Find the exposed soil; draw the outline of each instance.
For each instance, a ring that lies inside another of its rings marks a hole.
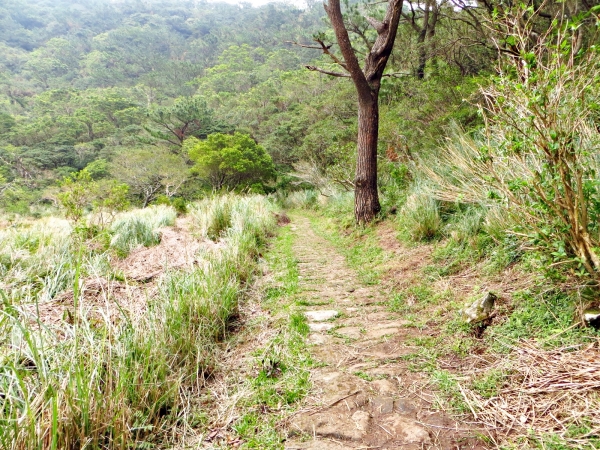
[[[407,361],[400,358],[416,350],[411,345],[415,338],[424,336],[423,331],[407,326],[407,322],[398,314],[390,313],[384,304],[389,298],[389,290],[381,285],[364,286],[358,283],[356,273],[347,266],[345,259],[332,245],[313,231],[307,218],[297,216],[290,227],[300,238],[295,240],[294,251],[298,259],[301,286],[306,304],[314,303],[319,306],[307,307],[306,313],[312,332],[309,337],[314,358],[323,365],[313,370],[311,376],[313,387],[304,409],[291,418],[287,427],[289,438],[285,445],[285,449],[420,449],[424,448],[463,449],[487,448],[474,437],[476,432],[469,424],[458,423],[432,407],[436,393],[427,387],[428,381],[424,375],[409,371]],[[430,249],[421,247],[408,255],[398,266],[394,278],[403,284],[420,273],[419,268],[426,264],[430,254]],[[380,236],[387,250],[399,254],[403,252],[396,239],[390,237],[391,231],[383,229]]]
[[[160,228],[161,241],[158,245],[151,247],[141,247],[134,250],[124,259],[115,259],[112,263],[113,268],[121,271],[125,276],[125,281],[110,280],[104,277],[90,277],[82,279],[80,283],[78,300],[76,306],[73,289],[66,290],[45,303],[24,305],[23,310],[27,313],[34,328],[39,324],[56,329],[60,334],[63,322],[72,323],[83,315],[93,322],[103,323],[106,319],[114,324],[125,318],[134,321],[145,313],[148,302],[158,294],[157,279],[168,270],[190,270],[203,261],[199,256],[201,249],[208,251],[218,250],[222,245],[208,240],[200,241],[194,238],[188,230],[188,224],[182,219],[178,219],[176,226]]]
[[[220,243],[215,243],[207,239],[201,242],[194,238],[188,230],[187,223],[182,219],[178,219],[174,227],[164,227],[159,230],[161,238],[159,245],[151,247],[140,247],[134,250],[124,259],[116,262],[115,267],[121,270],[128,279],[144,282],[149,281],[161,275],[168,269],[190,269],[201,261],[198,257],[198,251],[202,248],[209,251],[221,248]]]
[[[154,284],[141,286],[136,284],[129,284],[113,280],[109,280],[103,277],[82,279],[80,283],[80,292],[78,300],[79,304],[76,306],[72,289],[58,295],[48,302],[27,305],[23,308],[28,314],[33,327],[39,322],[56,330],[61,330],[64,322],[73,324],[82,314],[92,322],[104,323],[106,319],[113,324],[125,318],[134,320],[142,315],[146,309],[147,302],[157,294],[157,288]]]

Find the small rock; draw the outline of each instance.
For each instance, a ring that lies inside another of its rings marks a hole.
[[[275,216],[277,221],[277,225],[281,226],[289,224],[291,221],[289,217],[284,213],[274,213]]]
[[[370,423],[371,416],[368,412],[360,410],[356,410],[351,417],[355,424],[358,431],[362,434],[366,434]]]
[[[318,311],[309,311],[305,312],[306,317],[310,320],[317,322],[327,321],[334,318],[338,316],[338,311],[332,310],[320,310]]]
[[[583,312],[583,316],[584,320],[588,326],[590,326],[596,329],[600,328],[600,309],[596,308],[589,308]]]
[[[493,310],[495,301],[498,297],[490,291],[483,298],[479,299],[474,302],[467,308],[463,312],[463,314],[466,318],[466,323],[477,323],[489,318]]]
[[[386,379],[379,379],[381,380],[376,380],[372,382],[372,386],[382,395],[393,395],[397,393],[396,387],[394,383]]]
[[[394,409],[394,402],[393,398],[389,397],[376,397],[371,399],[371,407],[375,415],[380,415],[392,413]]]

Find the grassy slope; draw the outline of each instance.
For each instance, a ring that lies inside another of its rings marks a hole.
[[[0,388],[3,394],[0,404],[0,446],[7,449],[56,448],[76,448],[84,444],[93,448],[128,448],[176,439],[169,430],[188,427],[190,400],[196,396],[204,378],[215,370],[219,341],[226,335],[231,317],[237,315],[239,301],[245,294],[244,287],[254,273],[258,256],[274,226],[274,217],[265,199],[258,197],[237,198],[232,197],[205,200],[195,206],[192,216],[204,218],[195,224],[201,237],[211,234],[222,239],[221,251],[205,253],[199,267],[191,272],[168,271],[157,283],[155,294],[147,296],[143,314],[133,318],[124,308],[116,322],[106,315],[94,314],[79,287],[80,280],[104,276],[116,284],[121,276],[110,269],[111,253],[122,255],[140,243],[155,244],[155,228],[173,223],[174,215],[166,221],[146,210],[124,215],[104,237],[90,241],[86,233],[65,231],[56,240],[44,229],[28,229],[5,233],[3,237],[3,260],[11,263],[4,265],[3,293],[4,304],[0,322],[1,335],[5,345],[0,356]],[[74,287],[65,301],[73,302],[67,314],[53,322],[34,318],[44,305],[69,286]],[[132,288],[138,287],[135,282],[126,282]]]

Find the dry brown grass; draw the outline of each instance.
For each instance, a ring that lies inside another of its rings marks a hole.
[[[528,437],[547,434],[556,435],[573,444],[586,444],[589,437],[597,436],[600,432],[600,359],[599,342],[591,344],[546,350],[532,342],[520,342],[512,350],[511,356],[507,358],[499,358],[495,364],[485,370],[495,369],[510,373],[507,381],[494,397],[487,399],[472,390],[461,387],[461,392],[476,420],[485,426],[491,438],[499,445],[509,439],[514,442],[518,437]],[[589,429],[590,424],[594,424],[591,431],[577,434],[575,428]]]

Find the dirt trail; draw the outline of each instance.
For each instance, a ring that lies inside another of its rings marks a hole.
[[[420,331],[406,326],[408,322],[386,309],[385,302],[390,297],[379,285],[363,286],[358,282],[356,273],[347,266],[345,259],[331,244],[314,232],[307,217],[296,216],[291,226],[296,236],[294,249],[298,262],[301,289],[311,330],[310,338],[314,358],[323,364],[311,372],[313,387],[305,408],[290,420],[285,449],[341,450],[346,449],[463,449],[484,448],[467,429],[467,425],[456,423],[440,413],[430,409],[435,394],[426,390],[426,376],[408,371],[407,362],[400,358],[415,351],[411,344],[415,337],[421,336]]]

